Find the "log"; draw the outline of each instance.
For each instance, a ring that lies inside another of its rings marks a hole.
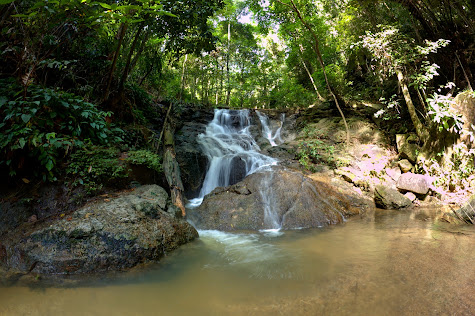
[[[172,203],[179,208],[182,212],[182,216],[186,217],[184,198],[183,196],[184,188],[181,178],[180,168],[176,159],[176,155],[174,147],[173,134],[171,130],[170,124],[167,124],[165,134],[166,135],[164,145],[164,158],[163,167],[166,179],[169,185],[171,194]]]

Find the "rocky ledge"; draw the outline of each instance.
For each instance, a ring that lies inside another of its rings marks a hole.
[[[203,202],[198,208],[188,211],[188,217],[199,229],[215,229],[228,231],[239,230],[257,230],[275,228],[275,224],[284,229],[319,227],[343,222],[345,217],[358,214],[363,211],[368,205],[367,201],[362,200],[327,183],[312,180],[299,172],[282,169],[277,167],[273,170],[252,174],[239,183],[225,188],[219,187],[206,196]],[[265,213],[273,210],[270,215]]]
[[[113,199],[107,199],[81,208],[52,222],[38,224],[22,231],[22,233],[14,232],[6,235],[0,243],[0,275],[3,269],[5,275],[30,273],[47,274],[82,274],[124,270],[148,261],[157,261],[167,253],[198,237],[197,231],[184,220],[175,218],[175,209],[170,204],[167,192],[157,185],[146,185]]]

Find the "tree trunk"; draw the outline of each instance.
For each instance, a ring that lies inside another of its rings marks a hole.
[[[127,78],[131,68],[131,64],[132,56],[136,46],[141,33],[144,27],[144,22],[143,22],[139,25],[139,29],[137,31],[133,41],[131,45],[129,53],[127,58],[126,65],[121,78],[118,89],[119,93],[122,93],[124,89],[125,82]]]
[[[182,68],[181,83],[180,95],[179,99],[182,100],[183,98],[184,91],[185,85],[185,77],[186,63],[188,58],[188,54],[186,54],[184,59]]]
[[[106,101],[109,97],[110,90],[113,77],[113,73],[114,73],[118,57],[120,53],[120,51],[122,44],[128,25],[124,23],[122,23],[120,27],[119,33],[118,36],[118,44],[115,52],[114,55],[111,67],[109,73],[107,84],[103,98],[103,101]]]
[[[337,108],[342,118],[345,127],[346,133],[346,141],[348,145],[350,142],[350,138],[348,125],[346,119],[342,110],[339,104],[338,98],[329,81],[327,75],[324,62],[319,47],[319,42],[318,38],[316,34],[308,23],[304,19],[299,9],[295,4],[293,0],[290,0],[291,5],[284,3],[280,0],[275,0],[280,3],[290,8],[297,16],[304,26],[310,33],[314,39],[313,48],[316,54],[324,75],[325,80],[327,87],[335,102]]]
[[[319,92],[314,80],[311,73],[310,72],[302,56],[302,54],[300,54],[300,58],[303,65],[310,79],[318,97],[320,101],[324,101],[325,100],[321,95]],[[302,45],[300,45],[300,49],[301,53],[303,53],[303,49]]]
[[[230,98],[230,76],[229,69],[230,49],[230,43],[231,37],[230,28],[230,24],[228,21],[228,34],[227,49],[226,62],[227,82],[227,89],[226,102],[226,106],[230,107],[229,106]]]
[[[416,130],[416,134],[417,134],[420,140],[425,141],[428,135],[428,133],[426,129],[422,123],[419,119],[414,105],[411,98],[408,87],[406,83],[404,75],[401,69],[396,69],[397,76],[400,87],[401,87],[411,120]]]
[[[153,64],[152,64],[146,73],[141,79],[139,83],[139,86],[141,86],[146,78],[150,75],[154,67],[153,68]]]
[[[176,159],[176,155],[174,147],[173,132],[171,129],[171,125],[165,122],[166,126],[165,132],[164,151],[164,158],[163,167],[166,179],[169,185],[171,194],[171,199],[173,204],[181,210],[181,216],[186,217],[184,197],[184,188],[182,183],[179,165]]]

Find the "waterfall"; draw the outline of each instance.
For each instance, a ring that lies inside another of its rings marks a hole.
[[[281,131],[285,118],[285,113],[281,113],[280,118],[280,123],[274,133],[273,133],[269,119],[265,114],[258,111],[256,111],[257,116],[258,116],[261,123],[263,136],[267,139],[271,145],[272,147],[277,146],[283,143],[283,141],[281,137]]]
[[[278,231],[281,227],[281,220],[276,212],[279,208],[274,195],[274,191],[271,184],[273,179],[274,175],[273,173],[266,173],[263,178],[261,184],[260,194],[262,199],[264,210],[264,226],[268,229],[264,230],[268,232],[274,231]]]
[[[208,157],[209,165],[200,193],[198,197],[190,201],[187,207],[195,207],[200,205],[205,195],[209,193],[217,187],[223,187],[231,185],[241,181],[244,177],[265,167],[277,164],[277,160],[273,158],[259,153],[260,149],[251,134],[249,130],[251,123],[248,110],[237,110],[215,109],[213,120],[208,124],[204,133],[198,136],[198,141],[204,154]]]

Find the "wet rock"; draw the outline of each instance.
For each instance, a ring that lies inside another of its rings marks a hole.
[[[198,236],[196,230],[188,223],[175,217],[167,212],[168,196],[164,189],[156,185],[147,185],[114,199],[108,199],[80,208],[69,216],[58,218],[55,222],[43,223],[23,236],[7,236],[4,246],[7,254],[3,267],[11,271],[17,271],[21,273],[30,272],[44,274],[76,274],[123,270],[147,261],[157,261],[167,253],[192,240]]]
[[[418,174],[414,174],[409,172],[410,173],[405,173],[401,175],[397,182],[397,188],[402,191],[409,191],[417,194],[424,195],[428,193],[429,189],[429,184],[426,176]]]
[[[417,160],[417,153],[421,150],[417,143],[418,139],[415,134],[397,134],[396,137],[397,150],[401,158],[407,159],[414,164]]]
[[[398,165],[402,173],[406,173],[412,171],[414,167],[410,161],[406,159],[405,159],[398,161]]]
[[[216,229],[228,231],[235,230],[255,230],[276,228],[265,214],[266,209],[271,211],[275,216],[278,225],[285,229],[317,227],[340,223],[344,220],[344,217],[360,213],[367,206],[366,202],[353,196],[349,196],[327,183],[315,181],[298,172],[274,168],[273,171],[268,171],[252,174],[236,185],[224,188],[217,188],[206,196],[201,206],[193,210],[188,211],[188,218],[201,229]],[[247,188],[243,193],[243,187]]]
[[[388,209],[397,209],[409,207],[412,203],[412,201],[396,190],[382,185],[376,185],[374,192],[374,199],[376,206],[381,208]]]
[[[469,199],[463,206],[455,211],[455,214],[449,214],[451,215],[456,217],[456,218],[465,222],[474,224],[475,222],[475,194],[469,198]]]
[[[202,150],[198,141],[198,135],[205,132],[206,125],[202,123],[186,122],[180,130],[175,135],[175,145],[176,159],[178,162],[180,169],[186,197],[193,197],[198,195],[206,173],[208,164],[208,159],[202,152]]]

